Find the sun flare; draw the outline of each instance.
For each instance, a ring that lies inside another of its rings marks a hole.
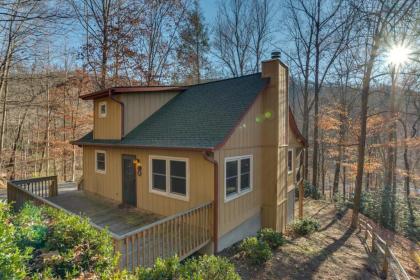
[[[391,64],[397,66],[401,65],[407,62],[409,58],[410,53],[410,49],[408,47],[401,45],[396,45],[390,49],[387,55],[387,62]]]

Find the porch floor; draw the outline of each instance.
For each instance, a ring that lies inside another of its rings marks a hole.
[[[122,209],[116,204],[92,195],[84,193],[83,191],[59,188],[59,192],[57,196],[47,198],[48,200],[69,211],[75,214],[87,217],[89,218],[91,222],[101,227],[107,227],[110,232],[118,235],[122,235],[143,226],[154,222],[162,218],[162,216],[135,208]]]

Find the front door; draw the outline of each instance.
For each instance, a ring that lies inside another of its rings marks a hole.
[[[135,170],[134,161],[136,157],[132,155],[123,155],[122,158],[122,200],[123,204],[130,205],[136,207],[137,198],[136,197],[136,174]]]

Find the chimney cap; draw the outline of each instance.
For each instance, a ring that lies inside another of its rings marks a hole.
[[[275,50],[277,51],[272,51],[271,56],[272,59],[280,59],[281,53],[282,52]]]

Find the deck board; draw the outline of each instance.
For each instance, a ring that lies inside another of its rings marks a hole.
[[[102,227],[107,227],[110,232],[120,235],[127,233],[140,227],[154,222],[162,218],[162,216],[149,212],[138,209],[121,209],[115,204],[95,196],[86,194],[82,191],[73,190],[60,193],[58,196],[48,198],[48,200],[73,213],[87,217],[95,224]]]

